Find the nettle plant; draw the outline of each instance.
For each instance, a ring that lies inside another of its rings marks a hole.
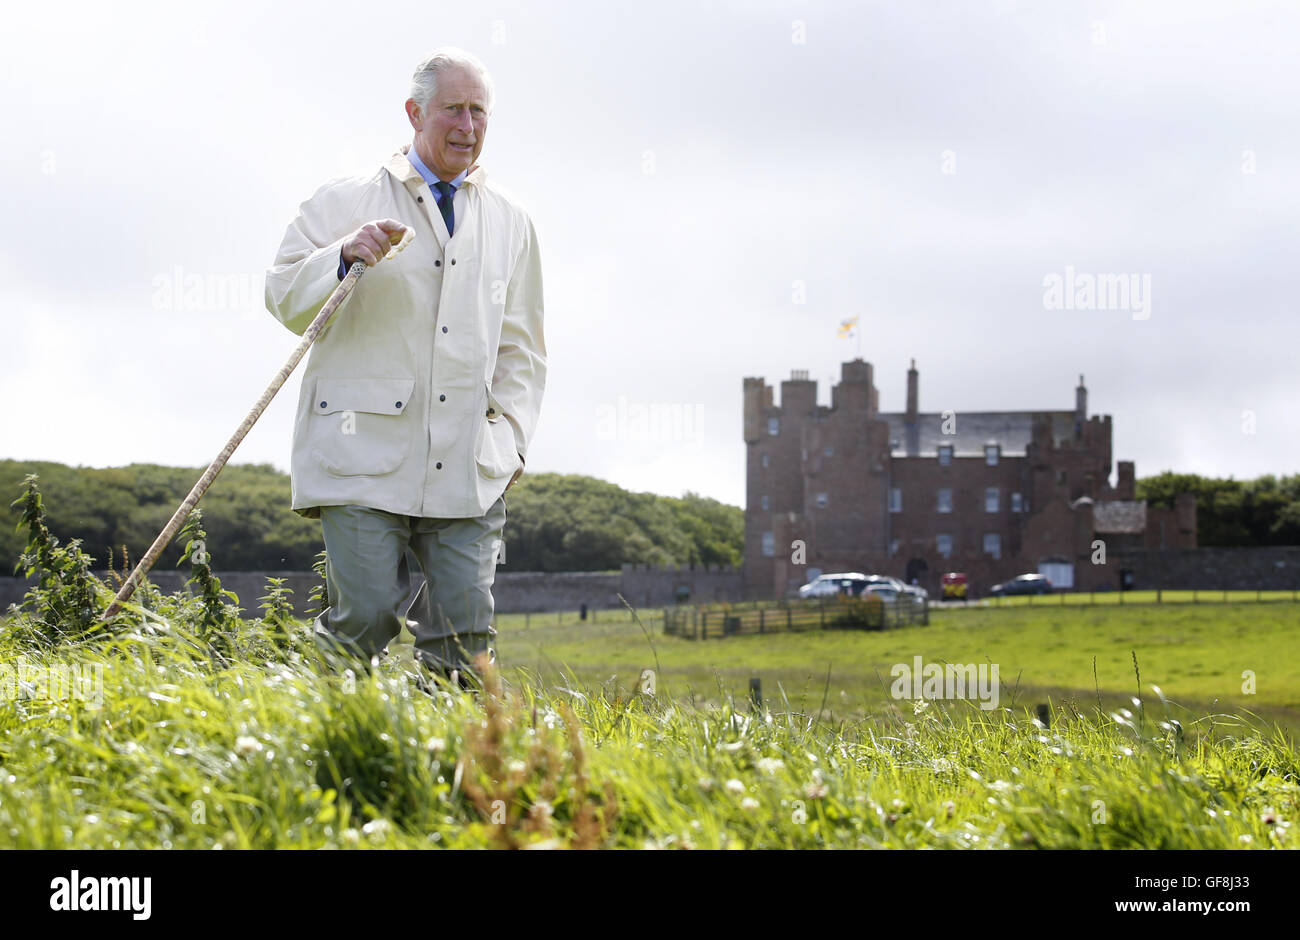
[[[212,571],[210,554],[207,549],[207,535],[202,526],[202,511],[194,508],[177,538],[186,542],[178,566],[189,563],[192,571],[186,583],[196,588],[196,601],[199,611],[196,621],[198,638],[208,644],[214,655],[222,659],[229,659],[234,652],[236,628],[241,622],[238,596],[222,588],[220,580]]]
[[[92,573],[94,559],[81,550],[79,539],[62,546],[49,529],[36,474],[24,479],[24,494],[12,504],[22,512],[19,528],[28,530],[27,545],[14,569],[37,581],[19,604],[12,606],[5,630],[23,645],[41,649],[143,629],[149,633],[177,631],[204,648],[216,666],[225,666],[240,657],[257,661],[283,658],[286,653],[301,652],[309,643],[294,614],[291,593],[283,579],[269,577],[266,594],[261,599],[262,619],[250,623],[242,619],[238,596],[224,588],[212,568],[212,558],[199,509],[192,512],[177,539],[185,545],[178,565],[190,564],[186,588],[168,595],[144,578],[123,610],[107,623],[100,620],[116,592]],[[119,586],[130,576],[124,548],[122,572],[112,572]]]
[[[90,571],[93,558],[82,552],[79,539],[62,546],[49,529],[36,475],[30,474],[23,480],[24,494],[10,505],[21,510],[20,530],[26,527],[28,534],[27,544],[14,569],[28,578],[36,577],[37,583],[16,608],[26,615],[16,620],[26,639],[38,646],[52,646],[64,641],[78,638],[94,630],[105,604],[105,587]]]

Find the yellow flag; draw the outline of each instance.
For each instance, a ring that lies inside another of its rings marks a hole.
[[[838,334],[839,338],[850,338],[858,323],[859,317],[854,317],[842,320],[838,330]]]

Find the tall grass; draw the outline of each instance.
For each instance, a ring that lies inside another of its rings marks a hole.
[[[13,848],[638,847],[1226,848],[1292,846],[1300,765],[1285,741],[1239,725],[1197,736],[1182,728],[1173,705],[1152,702],[1141,713],[1057,714],[1050,729],[1010,713],[919,701],[891,718],[832,726],[792,710],[754,712],[726,701],[712,707],[588,687],[541,688],[525,679],[506,690],[490,671],[485,693],[422,692],[397,662],[352,671],[298,650],[220,665],[205,644],[175,626],[152,635],[139,630],[50,652],[17,645],[11,632],[0,641],[0,662],[101,667],[103,704],[19,688],[0,705],[0,846]],[[260,649],[277,652],[271,627],[248,623]]]
[[[711,705],[567,679],[550,685],[521,670],[507,683],[488,667],[480,695],[442,687],[427,693],[397,658],[363,665],[318,654],[303,623],[287,618],[284,591],[270,584],[260,620],[240,620],[218,586],[197,579],[198,596],[144,591],[149,610],[134,604],[108,628],[65,630],[52,618],[65,598],[102,610],[112,591],[81,580],[74,563],[69,581],[51,581],[0,627],[0,847],[11,848],[860,848],[1291,848],[1300,786],[1300,760],[1284,738],[1247,721],[1190,717],[1155,691],[1131,710],[1058,710],[1049,728],[1015,711],[918,700],[865,720],[833,724],[789,705],[761,710],[723,695]],[[94,688],[62,688],[54,676],[102,676]],[[647,665],[657,653],[647,634]]]

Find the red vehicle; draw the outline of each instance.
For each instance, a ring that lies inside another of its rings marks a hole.
[[[948,572],[941,577],[942,595],[943,599],[966,599],[968,589],[967,574],[958,572]]]

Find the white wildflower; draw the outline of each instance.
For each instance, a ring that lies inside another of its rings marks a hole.
[[[235,744],[235,749],[236,753],[242,756],[249,756],[263,750],[263,745],[254,737],[245,735],[237,737]]]

